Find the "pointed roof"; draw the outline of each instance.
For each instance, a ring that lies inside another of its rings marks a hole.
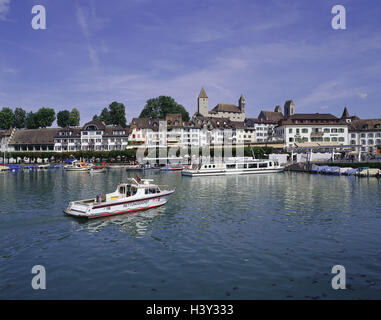
[[[342,115],[341,119],[345,119],[350,118],[350,117],[347,107],[345,107]]]
[[[244,101],[243,93],[242,95],[241,93],[240,100],[243,100]]]
[[[208,98],[207,94],[206,93],[204,88],[202,86],[201,92],[200,90],[199,98]]]

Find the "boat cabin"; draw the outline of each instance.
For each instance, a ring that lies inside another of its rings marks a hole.
[[[123,183],[118,185],[116,191],[112,193],[106,194],[100,194],[96,196],[96,202],[99,203],[113,201],[118,200],[124,198],[138,196],[146,196],[152,194],[156,194],[161,193],[159,186],[148,183],[153,180],[145,179],[141,179],[143,182],[143,184],[138,183],[135,179],[130,179],[134,182],[130,183]]]

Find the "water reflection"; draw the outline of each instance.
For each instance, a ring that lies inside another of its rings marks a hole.
[[[79,231],[87,231],[91,233],[96,233],[101,231],[109,227],[114,228],[121,232],[126,233],[135,238],[141,238],[146,235],[150,230],[151,226],[161,215],[165,214],[165,207],[159,207],[161,208],[152,209],[145,211],[128,214],[112,216],[93,220],[73,220],[74,230],[78,232]]]

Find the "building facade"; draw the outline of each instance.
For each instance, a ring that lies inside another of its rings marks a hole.
[[[238,121],[232,121],[227,118],[205,117],[199,117],[195,116],[188,122],[182,122],[180,114],[170,114],[164,119],[140,118],[134,118],[131,123],[131,130],[129,140],[133,145],[156,146],[195,147],[202,147],[210,145],[235,144],[249,144],[255,142],[255,128],[246,126],[244,122]]]
[[[354,120],[349,123],[349,143],[352,145],[360,145],[360,151],[374,155],[381,155],[381,119],[366,119],[362,120]]]
[[[293,147],[302,143],[317,143],[320,145],[348,145],[348,123],[330,114],[321,114],[317,113],[315,114],[295,114],[280,121],[278,126],[275,129],[275,135],[278,137],[283,138],[286,146]]]
[[[57,133],[54,138],[54,151],[59,152],[65,152],[85,150],[96,151],[126,150],[128,143],[129,130],[120,126],[107,126],[102,122],[93,120],[87,123],[81,128],[73,127],[69,127],[58,129]]]

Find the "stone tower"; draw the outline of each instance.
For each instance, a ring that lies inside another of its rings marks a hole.
[[[286,118],[295,114],[295,106],[293,100],[290,100],[286,101],[286,102],[284,106],[284,117]]]
[[[199,115],[206,117],[208,116],[208,97],[204,89],[205,88],[202,88],[199,95],[198,100],[198,111]]]
[[[241,95],[241,96],[238,103],[239,108],[243,114],[244,112],[245,114],[245,101],[243,95]]]

